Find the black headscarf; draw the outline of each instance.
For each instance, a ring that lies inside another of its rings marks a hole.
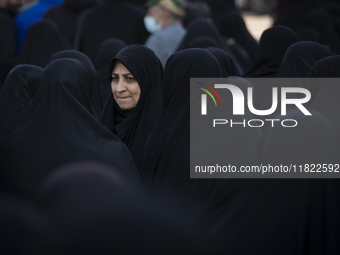
[[[213,228],[214,222],[218,221],[218,216],[228,205],[227,199],[235,190],[239,183],[238,181],[228,183],[211,179],[207,180],[190,179],[190,97],[189,93],[190,89],[190,78],[209,77],[226,77],[225,73],[211,53],[203,49],[188,49],[172,54],[165,67],[163,106],[163,115],[161,119],[145,145],[141,159],[138,165],[139,171],[146,186],[154,202],[161,205],[175,215],[188,213],[190,218],[190,222],[194,221],[200,226],[204,225],[208,222],[207,226]],[[221,138],[222,144],[232,136],[227,135],[228,138]],[[206,228],[201,234],[205,235]],[[250,140],[248,146],[252,146]],[[207,144],[199,144],[204,147]],[[239,150],[235,149],[234,153]],[[227,151],[224,155],[228,155]],[[252,152],[253,155],[257,154]]]
[[[314,42],[297,42],[292,45],[288,48],[284,57],[282,61],[281,65],[276,74],[276,76],[281,78],[284,77],[291,78],[304,77],[308,77],[309,73],[316,62],[325,57],[334,55],[329,46],[322,45],[318,43]]]
[[[63,50],[70,49],[70,45],[60,32],[58,30],[55,24],[54,25],[51,21],[43,20],[35,23],[28,29],[27,34],[25,38],[18,57],[17,62],[20,64],[31,64],[39,66],[44,68],[47,64],[48,60],[53,53]]]
[[[340,120],[338,112],[340,104],[338,99],[340,91],[339,87],[340,77],[340,56],[337,55],[328,57],[322,59],[315,64],[310,74],[311,79],[310,80],[311,102],[309,107],[320,112],[329,118],[337,128],[339,135]],[[340,135],[338,139],[340,142]]]
[[[79,51],[75,50],[62,50],[52,54],[48,61],[48,64],[57,59],[68,58],[78,59],[76,60],[78,60],[87,66],[91,71],[92,72],[96,73],[97,71],[89,57],[87,56],[83,53]],[[93,98],[93,111],[92,109],[93,114],[98,117],[101,112],[103,108],[103,101],[101,100],[99,86],[99,81],[97,77],[97,80],[92,84]]]
[[[340,56],[338,55],[333,55],[335,56],[331,56],[323,58],[317,62],[316,62],[311,71],[309,75],[309,77],[314,78],[339,78],[340,76]]]
[[[218,30],[214,24],[209,22],[205,19],[201,18],[197,18],[191,22],[187,27],[187,31],[185,35],[177,49],[177,51],[185,49],[190,48],[190,44],[196,39],[200,37],[207,37],[214,41],[216,45],[208,45],[211,46],[218,47],[226,51],[232,57],[240,72],[243,72],[243,66],[240,59],[238,55],[238,51],[234,51],[233,46],[228,46],[226,42],[225,43],[225,38],[221,37]]]
[[[335,236],[339,236],[339,196],[338,179],[332,179],[324,180],[307,178],[301,179],[285,179],[273,176],[276,179],[250,179],[246,180],[235,196],[229,211],[221,218],[215,231],[220,234],[214,237],[220,240],[224,247],[223,251],[227,254],[304,254],[316,251],[321,254],[336,254],[340,251]],[[270,129],[265,136],[261,152],[263,165],[279,166],[289,162],[293,162],[305,164],[310,159],[326,163],[329,159],[337,160],[340,146],[334,140],[334,129],[328,120],[316,113],[312,116],[301,116],[302,112],[287,112],[287,118],[297,119],[299,125],[294,128],[286,128],[279,126]]]
[[[221,35],[225,35],[229,38],[234,38],[238,44],[242,46],[247,52],[249,56],[251,61],[255,60],[258,49],[258,44],[249,32],[241,15],[239,11],[235,10],[232,10],[224,14],[222,21],[217,26],[219,30]]]
[[[188,48],[200,48],[213,47],[217,47],[217,49],[220,45],[213,40],[212,38],[205,36],[200,36],[194,39],[189,43]]]
[[[90,112],[92,108],[92,85],[96,76],[87,66],[75,59],[62,59],[54,61],[47,66],[41,76],[39,88],[32,102],[24,114],[0,142],[1,175],[5,178],[7,189],[29,196],[34,193],[45,176],[53,169],[64,164],[80,160],[95,160],[104,162],[122,171],[121,173],[128,178],[136,174],[136,170],[133,161],[125,145],[105,128]]]
[[[119,39],[115,38],[111,38],[104,40],[99,46],[97,50],[94,62],[93,62],[97,70],[98,70],[105,67],[106,69],[106,77],[107,75],[107,69],[109,65],[111,60],[115,57],[120,50],[124,48],[124,47],[128,45],[123,41]]]
[[[298,37],[299,41],[312,41],[320,43],[320,34],[317,30],[312,27],[306,26],[299,28],[296,32],[296,33]]]
[[[50,254],[55,255],[66,254],[96,254],[100,255],[109,254],[135,254],[139,253],[148,254],[175,254],[179,252],[183,254],[207,254],[205,253],[197,253],[197,247],[193,246],[192,241],[194,235],[177,222],[172,221],[164,212],[151,210],[146,195],[144,188],[140,183],[130,177],[128,180],[120,170],[101,163],[89,161],[82,161],[63,166],[53,171],[44,181],[40,190],[41,200],[41,207],[57,222],[58,230],[55,236],[43,244],[46,248],[35,254]]]
[[[94,7],[98,2],[97,0],[64,0],[64,3],[52,7],[45,12],[42,18],[46,20],[52,21],[57,25],[58,29],[61,33],[68,41],[70,45],[73,45],[74,37],[76,28],[77,20],[80,14],[87,9]]]
[[[110,38],[103,41],[100,45],[98,49],[93,63],[96,67],[100,85],[100,96],[102,102],[106,102],[108,97],[110,96],[111,87],[110,82],[110,76],[108,76],[108,68],[112,59],[116,56],[118,52],[126,46],[127,46],[122,40],[114,38]]]
[[[41,211],[36,205],[12,194],[0,193],[0,234],[1,238],[0,240],[1,254],[5,255],[10,254],[16,255],[25,254],[30,254],[31,248],[35,246],[39,246],[46,236],[50,234],[53,229],[53,225],[46,214]]]
[[[248,71],[243,74],[244,77],[257,77],[261,78],[268,77],[274,77],[277,70],[283,58],[285,53],[289,46],[298,41],[297,37],[294,31],[286,27],[282,26],[275,26],[268,29],[263,32],[260,39],[258,50],[257,58]]]
[[[129,45],[132,44],[143,44],[149,35],[144,25],[143,19],[145,15],[145,12],[127,1],[117,0],[105,0],[97,7],[85,13],[78,20],[77,35],[75,41],[75,48],[83,52],[90,57],[91,60],[94,61],[95,55],[100,43],[109,38],[114,38],[121,39]]]
[[[24,65],[19,65],[12,69],[8,75],[5,81],[3,88],[0,93],[0,119],[2,120],[0,124],[0,136],[2,137],[7,134],[18,119],[24,114],[31,103],[34,97],[39,86],[39,82],[43,69],[39,67],[33,65],[23,64]]]
[[[219,48],[213,47],[207,47],[205,49],[212,53],[219,62],[221,67],[222,67],[228,76],[240,76],[240,73],[235,64],[233,60],[228,54],[227,52]]]
[[[187,28],[187,32],[179,45],[177,50],[182,50],[188,48],[189,48],[189,44],[195,39],[198,37],[202,37],[202,36],[210,38],[215,41],[215,43],[219,46],[217,47],[226,48],[223,44],[222,40],[217,29],[215,25],[202,18],[197,18],[190,23]]]
[[[320,8],[310,9],[305,15],[304,18],[304,25],[307,26],[314,28],[320,35],[320,42],[321,44],[330,46],[333,52],[339,54],[340,46],[340,37],[334,28],[334,24],[333,23],[331,17],[328,12],[324,9]]]
[[[127,179],[120,169],[115,168],[109,165],[93,161],[81,161],[62,166],[54,170],[44,179],[39,192],[39,202],[46,212],[57,222],[67,228],[79,228],[83,226],[90,225],[103,221],[107,221],[115,213],[123,211],[128,211],[132,209],[145,210],[148,205],[147,195],[139,177]],[[128,171],[134,172],[134,169],[128,169]]]
[[[120,109],[114,99],[111,90],[111,95],[108,99],[99,120],[114,134],[118,136],[128,147],[136,162],[148,137],[157,122],[161,116],[162,110],[161,85],[163,74],[163,69],[159,60],[152,50],[142,45],[130,45],[121,50],[111,62],[109,70],[110,77],[115,64],[118,60],[130,71],[137,81],[140,87],[141,93],[137,106],[131,109],[127,110]]]

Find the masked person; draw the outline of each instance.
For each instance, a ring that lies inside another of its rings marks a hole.
[[[148,12],[144,19],[145,27],[151,34],[144,45],[153,50],[160,60],[163,66],[164,67],[167,60],[176,50],[178,46],[185,34],[185,30],[182,26],[181,19],[184,15],[184,9],[183,4],[181,0],[150,0],[147,4],[148,8]]]

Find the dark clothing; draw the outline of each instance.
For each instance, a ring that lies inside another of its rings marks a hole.
[[[277,70],[276,77],[294,78],[301,77],[308,77],[309,73],[312,69],[315,63],[323,58],[334,55],[329,46],[322,45],[318,43],[314,42],[297,42],[292,45],[288,48],[284,57],[281,64],[280,68]]]
[[[0,88],[1,91],[1,85],[4,81],[9,71],[11,70],[15,63],[15,27],[12,18],[7,13],[3,12],[0,9],[0,29],[1,33],[0,44]]]
[[[245,49],[249,57],[250,61],[254,61],[257,55],[258,48],[258,44],[249,32],[241,15],[239,11],[235,10],[230,11],[226,12],[221,21],[217,26],[221,35],[223,35],[229,38],[233,38],[243,49]]]
[[[64,37],[60,33],[57,28],[55,24],[50,21],[45,20],[39,21],[33,24],[28,30],[17,60],[17,64],[30,64],[39,66],[44,68],[47,64],[50,57],[53,53],[63,50],[70,49],[70,45]]]
[[[244,68],[242,64],[242,58],[238,55],[239,51],[235,47],[227,45],[225,38],[221,37],[218,30],[215,25],[202,18],[197,18],[190,23],[187,27],[187,32],[181,42],[177,49],[177,51],[192,47],[190,46],[195,40],[195,39],[203,37],[208,38],[214,42],[214,45],[210,44],[204,46],[209,46],[218,47],[226,51],[233,59],[240,73],[243,73]]]
[[[228,54],[227,52],[219,48],[213,47],[207,47],[205,49],[212,53],[219,62],[221,67],[222,67],[228,76],[240,76],[240,73],[236,67],[236,66],[233,60]]]
[[[163,103],[163,114],[161,119],[145,145],[141,159],[138,165],[139,171],[153,202],[162,206],[174,215],[189,214],[190,222],[204,228],[200,233],[206,236],[208,229],[217,223],[219,213],[228,207],[228,198],[235,190],[241,182],[209,179],[190,179],[190,149],[201,148],[212,149],[210,141],[204,137],[194,145],[190,146],[190,125],[192,124],[190,116],[192,112],[190,108],[190,78],[207,77],[227,77],[214,56],[205,49],[187,49],[173,54],[169,59],[165,68]],[[260,134],[253,130],[250,137],[248,131],[244,131],[241,138],[239,133],[231,132],[214,145],[222,146],[221,153],[236,161],[240,158],[234,153],[243,146],[243,153],[247,154],[250,150],[252,157],[256,157],[253,145],[254,139],[259,142]],[[243,143],[233,152],[225,146],[235,139],[248,139],[247,150]],[[188,67],[183,70],[183,66]]]
[[[129,178],[136,173],[133,161],[125,145],[105,128],[90,112],[92,108],[92,87],[97,75],[80,61],[73,59],[60,59],[52,62],[45,68],[41,76],[39,88],[33,100],[23,115],[0,140],[1,178],[5,179],[6,189],[26,196],[34,195],[47,174],[55,168],[67,163],[82,160],[92,160],[104,162],[118,169],[124,177]]]
[[[111,75],[115,62],[119,61],[130,71],[137,81],[140,87],[141,93],[137,106],[131,109],[126,110],[120,109],[113,97],[112,92],[108,100],[100,117],[100,121],[114,134],[122,140],[126,144],[130,151],[132,156],[136,162],[141,154],[143,147],[153,129],[160,118],[162,113],[161,85],[163,74],[163,69],[159,60],[152,50],[142,45],[131,45],[122,49],[113,59],[110,64],[109,69],[108,76]]]
[[[74,45],[75,30],[76,32],[77,22],[79,15],[87,9],[92,8],[97,4],[98,0],[64,0],[64,4],[57,5],[52,7],[45,12],[42,19],[46,19],[54,22],[57,26],[60,32],[67,40],[70,45]]]
[[[83,14],[79,19],[78,36],[75,47],[89,56],[92,61],[94,61],[95,55],[101,42],[109,38],[115,38],[123,40],[127,44],[143,44],[148,36],[149,35],[144,26],[144,20],[145,13],[141,10],[126,1],[112,1],[106,0],[99,6]]]
[[[100,97],[102,102],[106,102],[109,96],[111,96],[111,79],[109,75],[108,76],[110,61],[115,57],[117,53],[127,45],[120,39],[111,38],[103,41],[100,45],[98,49],[93,63],[96,67],[99,80],[99,85]]]
[[[280,65],[285,53],[289,46],[298,41],[297,34],[296,36],[295,32],[288,28],[283,26],[275,26],[264,31],[260,39],[257,57],[252,65],[243,75],[245,77],[261,78],[270,77],[274,77],[277,70]]]
[[[27,32],[31,25],[36,22],[41,20],[43,15],[48,9],[57,4],[62,4],[64,0],[39,0],[36,4],[31,7],[23,12],[17,15],[15,19],[16,33],[17,31],[16,41],[17,39],[16,48],[17,55],[20,51]]]
[[[0,93],[0,119],[2,120],[0,124],[0,129],[1,137],[5,136],[11,129],[14,124],[22,117],[31,103],[39,87],[39,82],[43,69],[39,67],[33,65],[23,64],[24,65],[19,65],[12,69],[5,81],[3,88]]]
[[[79,60],[81,62],[87,66],[91,71],[92,72],[96,73],[96,70],[92,62],[84,53],[74,50],[62,50],[64,51],[59,51],[51,55],[51,56],[48,62],[49,63],[57,59],[67,58],[71,58]],[[94,116],[99,117],[103,107],[103,102],[100,97],[98,76],[96,80],[92,85],[92,104],[93,108],[91,112]]]

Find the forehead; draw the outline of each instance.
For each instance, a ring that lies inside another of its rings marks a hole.
[[[147,15],[155,15],[159,12],[160,8],[159,6],[155,5],[148,7]]]
[[[121,62],[117,61],[116,61],[113,67],[113,69],[112,73],[130,73],[130,72]]]

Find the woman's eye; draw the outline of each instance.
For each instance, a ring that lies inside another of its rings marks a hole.
[[[127,77],[127,81],[134,81],[136,79],[132,77]]]
[[[112,77],[112,81],[118,81],[118,77],[114,76]]]

